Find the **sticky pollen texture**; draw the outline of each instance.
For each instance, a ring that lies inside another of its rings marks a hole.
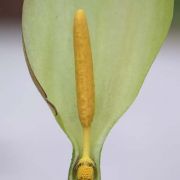
[[[92,166],[84,165],[85,166],[81,166],[78,168],[77,175],[77,180],[94,180],[94,170]]]
[[[81,9],[76,12],[74,20],[74,51],[75,59],[76,79],[77,99],[78,111],[80,120],[83,127],[89,127],[92,121],[94,113],[94,91],[93,70],[92,56],[91,52],[90,41],[89,35],[88,26],[85,14],[85,12]]]

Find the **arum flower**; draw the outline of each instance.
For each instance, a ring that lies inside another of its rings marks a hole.
[[[27,63],[32,79],[45,100],[50,107],[58,123],[67,135],[73,146],[73,153],[72,160],[69,172],[69,180],[100,180],[100,156],[102,147],[107,135],[113,126],[134,101],[141,87],[146,75],[154,60],[167,34],[172,19],[173,9],[173,0],[73,0],[24,0],[23,13],[23,23],[22,21],[24,49]]]

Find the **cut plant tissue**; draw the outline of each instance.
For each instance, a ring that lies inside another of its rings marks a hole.
[[[69,180],[100,180],[100,159],[102,147],[107,135],[113,126],[134,101],[142,85],[148,71],[151,66],[167,35],[171,22],[173,14],[173,0],[85,0],[24,0],[22,24],[24,50],[29,71],[34,82],[43,97],[51,109],[58,123],[67,135],[73,146],[73,155],[71,165],[69,171]]]

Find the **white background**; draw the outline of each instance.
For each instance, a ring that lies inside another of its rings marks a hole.
[[[107,139],[102,152],[102,180],[180,180],[180,33],[178,34],[172,30],[168,38],[151,69],[147,77],[138,97],[126,114],[125,114],[112,130]],[[1,24],[0,26],[0,180],[67,180],[68,170],[71,157],[71,145],[66,136],[58,126],[52,114],[35,87],[27,70],[22,49],[20,24]]]

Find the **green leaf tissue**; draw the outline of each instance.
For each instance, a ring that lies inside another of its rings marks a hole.
[[[108,134],[113,126],[134,101],[152,64],[166,37],[170,26],[173,14],[173,0],[24,0],[22,21],[23,43],[26,60],[30,74],[39,91],[51,109],[55,118],[60,126],[67,135],[73,146],[73,154],[68,176],[69,180],[101,180],[100,167],[100,157],[103,144]]]

